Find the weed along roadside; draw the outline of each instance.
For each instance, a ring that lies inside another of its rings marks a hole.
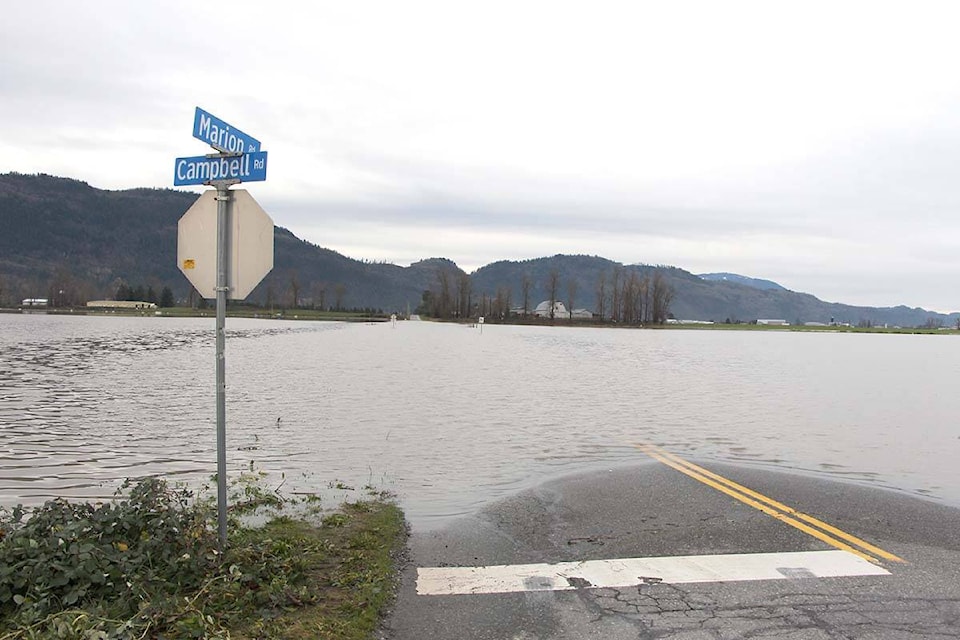
[[[406,543],[407,529],[402,512],[387,494],[371,492],[361,501],[346,503],[333,512],[323,512],[312,499],[287,500],[246,480],[231,513],[229,544],[222,555],[218,552],[216,510],[210,499],[198,499],[189,491],[154,478],[125,486],[115,501],[92,504],[53,500],[29,513],[19,508],[2,512],[0,528],[0,640],[44,638],[125,639],[156,638],[261,638],[362,639],[371,637],[395,591],[399,557]],[[243,524],[253,513],[265,524]]]

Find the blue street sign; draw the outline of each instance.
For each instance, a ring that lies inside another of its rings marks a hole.
[[[202,156],[176,158],[175,167],[174,186],[178,186],[210,184],[215,181],[236,180],[240,182],[261,181],[266,180],[267,152],[257,152],[234,156],[212,157]]]
[[[260,142],[209,113],[197,107],[195,113],[195,118],[192,136],[205,142],[218,151],[229,153],[246,153],[259,152],[261,148]]]

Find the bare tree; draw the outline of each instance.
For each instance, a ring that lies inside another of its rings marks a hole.
[[[663,324],[667,319],[669,312],[669,307],[672,301],[674,294],[674,289],[666,280],[661,270],[657,269],[654,274],[652,284],[651,296],[652,314],[652,322],[659,324]]]
[[[604,319],[606,298],[606,276],[605,272],[601,272],[598,279],[596,291],[597,297],[597,310],[598,316],[601,321]]]
[[[549,317],[552,322],[555,318],[555,309],[558,293],[560,275],[558,270],[555,268],[550,271],[548,278],[547,285],[550,306],[549,313]]]
[[[650,285],[650,276],[646,274],[640,279],[639,288],[639,322],[643,323],[651,321]]]
[[[470,316],[471,299],[472,287],[470,277],[465,273],[461,273],[458,278],[457,285],[457,315],[461,318],[466,318]]]
[[[567,282],[567,292],[568,318],[572,321],[573,317],[572,317],[577,289],[577,281],[573,276],[569,276]]]
[[[299,299],[300,286],[296,272],[290,271],[290,289],[292,296],[292,308],[295,309],[299,306]]]
[[[623,270],[621,266],[616,266],[613,271],[611,285],[611,302],[610,309],[612,322],[621,322],[621,295],[622,297],[621,285]]]
[[[494,304],[494,315],[502,320],[509,316],[510,308],[510,301],[511,293],[509,288],[502,287],[498,287]]]
[[[636,272],[631,270],[623,281],[622,290],[620,298],[622,307],[620,311],[620,316],[623,323],[628,324],[639,323],[638,314],[639,280]]]
[[[523,300],[523,315],[526,316],[529,314],[529,299],[532,282],[528,273],[524,273],[522,279],[521,284]]]
[[[440,268],[437,272],[439,291],[437,297],[436,306],[437,316],[443,318],[449,318],[451,313],[452,302],[450,280],[450,272],[445,268]]]
[[[326,282],[318,281],[313,284],[314,307],[320,310],[325,310],[325,300],[328,286]]]
[[[54,273],[48,284],[48,304],[52,307],[69,307],[76,306],[84,302],[81,298],[80,283],[74,276],[70,268],[65,264],[60,264],[55,268]]]
[[[343,284],[336,284],[334,288],[335,300],[335,306],[336,310],[341,311],[343,310],[343,301],[346,291],[346,286]]]
[[[265,304],[272,312],[274,305],[274,297],[275,297],[273,285],[268,283],[266,293],[266,300]],[[188,299],[188,306],[193,307],[194,305],[194,301],[195,289],[191,288]]]

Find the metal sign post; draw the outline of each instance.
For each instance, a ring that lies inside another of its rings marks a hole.
[[[261,181],[266,179],[266,152],[261,151],[259,141],[197,107],[193,136],[204,141],[221,153],[175,160],[174,185],[210,185],[216,187],[216,196],[211,199],[208,192],[200,196],[178,222],[178,267],[203,297],[216,299],[216,417],[218,538],[221,551],[225,550],[227,539],[227,499],[225,377],[225,322],[227,298],[244,299],[273,267],[273,222],[245,190],[231,191],[230,186],[245,181]]]
[[[217,475],[218,537],[221,551],[225,548],[227,537],[226,443],[225,406],[225,326],[226,304],[228,289],[227,277],[228,261],[228,239],[227,234],[230,211],[230,198],[229,185],[221,182],[216,184],[217,190],[217,275],[216,298],[216,401]]]

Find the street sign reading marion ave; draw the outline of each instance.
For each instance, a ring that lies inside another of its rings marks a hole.
[[[259,141],[200,108],[196,106],[193,133],[194,137],[205,142],[215,149],[225,153],[253,153],[261,150]]]

